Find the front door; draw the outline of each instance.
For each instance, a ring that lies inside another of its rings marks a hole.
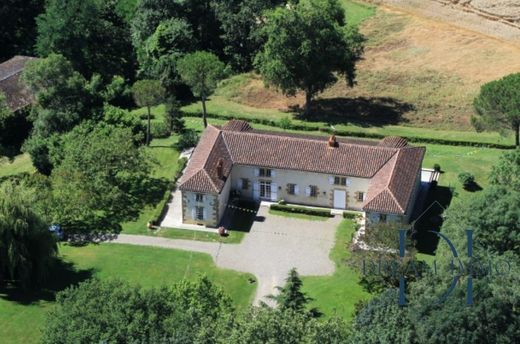
[[[339,209],[346,209],[346,191],[344,190],[334,190],[333,204],[334,208]]]
[[[271,182],[269,181],[260,181],[260,198],[263,199],[271,200]]]

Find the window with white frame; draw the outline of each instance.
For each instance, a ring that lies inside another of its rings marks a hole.
[[[298,185],[290,183],[288,184],[287,185],[287,193],[290,195],[296,195],[296,186]]]
[[[260,168],[259,171],[259,176],[262,177],[271,177],[272,175],[272,170],[270,169],[264,168]]]
[[[317,197],[318,195],[318,187],[315,185],[310,185],[309,188],[310,189],[309,196],[312,197]]]
[[[379,217],[379,222],[384,223],[388,222],[387,221],[387,215],[385,214],[380,214]]]
[[[203,194],[199,193],[197,193],[195,197],[196,202],[203,202],[204,198]]]
[[[360,202],[364,201],[364,192],[357,192],[357,201]]]
[[[195,210],[196,220],[204,220],[204,207],[197,206],[196,208],[195,206],[196,212]]]
[[[270,199],[271,197],[271,182],[269,181],[260,181],[260,197],[263,198]]]
[[[345,177],[335,176],[334,179],[334,185],[346,186],[347,184],[347,178]]]

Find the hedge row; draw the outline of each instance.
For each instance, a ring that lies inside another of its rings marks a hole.
[[[328,217],[332,217],[331,211],[327,209],[318,209],[295,206],[276,204],[272,204],[269,209],[287,212],[297,213],[316,216]]]
[[[168,185],[165,191],[161,200],[155,210],[149,222],[153,226],[158,226],[161,222],[164,217],[167,210],[167,205],[170,200],[171,190],[174,188],[177,181],[181,176],[183,171],[186,166],[187,162],[187,158],[181,158],[178,162],[177,167],[172,183]]]
[[[339,136],[345,136],[374,139],[381,139],[387,136],[382,134],[365,132],[361,132],[345,130],[334,130],[328,127],[322,127],[310,124],[306,125],[282,122],[269,119],[255,118],[243,116],[217,114],[213,113],[208,113],[207,117],[225,120],[237,119],[246,121],[253,123],[282,128],[285,129],[303,131],[318,131],[332,134],[333,133]],[[501,144],[495,143],[484,143],[468,141],[433,138],[428,138],[412,136],[407,136],[399,135],[411,142],[418,143],[447,145],[458,146],[482,147],[504,149],[515,149],[514,145]],[[196,117],[200,115],[198,112],[185,112],[185,115]]]
[[[344,213],[343,211],[343,218],[348,219],[354,219],[354,220],[360,217],[361,215],[357,213],[354,213],[345,211]]]

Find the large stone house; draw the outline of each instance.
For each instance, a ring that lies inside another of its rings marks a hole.
[[[231,194],[248,199],[274,201],[284,200],[292,204],[364,211],[369,223],[391,221],[408,223],[420,185],[421,165],[426,148],[409,146],[404,138],[388,137],[378,141],[330,138],[255,130],[245,121],[232,120],[220,127],[211,125],[207,127],[194,151],[179,185],[182,196],[182,219],[184,223],[217,226],[222,218]]]

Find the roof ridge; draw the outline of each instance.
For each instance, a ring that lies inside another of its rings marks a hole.
[[[252,130],[254,131],[226,131],[226,135],[229,133],[233,134],[242,135],[248,135],[264,137],[266,136],[275,137],[280,137],[284,139],[295,141],[313,141],[321,143],[321,141],[325,139],[325,137],[302,134],[300,135],[306,137],[298,137],[286,135],[282,132],[279,134],[275,134],[269,131],[257,129]],[[386,146],[382,146],[366,144],[348,142],[344,142],[338,141],[339,144],[349,146],[361,147],[365,147],[370,148],[374,150],[383,150],[398,151],[400,148]],[[343,138],[348,139],[348,136],[337,136],[337,138],[341,139]]]
[[[218,192],[219,188],[217,187],[213,181],[213,180],[209,175],[206,169],[204,168],[200,170],[203,171],[208,178],[210,182],[214,188],[215,191]]]

